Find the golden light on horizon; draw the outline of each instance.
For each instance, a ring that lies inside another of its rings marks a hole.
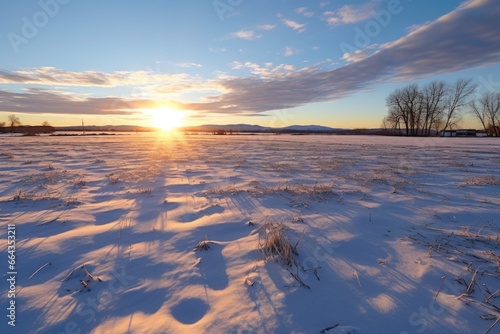
[[[158,128],[166,132],[171,131],[183,125],[184,121],[184,112],[180,110],[175,109],[168,107],[163,107],[161,108],[147,110],[151,115],[151,126]]]

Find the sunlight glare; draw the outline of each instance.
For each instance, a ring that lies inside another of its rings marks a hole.
[[[151,123],[153,127],[159,128],[166,132],[171,131],[178,127],[182,126],[184,118],[184,114],[182,111],[166,107],[163,108],[155,109],[151,111],[152,116]]]

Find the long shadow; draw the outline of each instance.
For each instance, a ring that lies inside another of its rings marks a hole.
[[[197,254],[201,260],[197,265],[201,276],[202,284],[211,289],[216,290],[224,290],[228,286],[229,282],[228,276],[226,270],[226,261],[222,254],[223,246],[216,243],[212,243],[209,250],[205,251],[199,251]]]
[[[196,212],[184,214],[180,218],[181,221],[187,223],[193,222],[197,220],[206,216],[210,216],[216,214],[222,214],[224,211],[224,207],[223,207],[219,205],[213,205],[209,207]]]
[[[77,332],[87,333],[111,318],[132,317],[137,313],[142,313],[149,315],[157,313],[171,294],[173,287],[163,288],[156,288],[145,283],[151,280],[157,279],[174,268],[176,264],[158,263],[146,256],[132,260],[127,263],[118,260],[112,267],[113,269],[101,275],[98,274],[99,267],[88,266],[88,269],[96,279],[91,281],[86,289],[80,284],[80,280],[88,279],[83,271],[75,270],[74,274],[64,281],[56,293],[48,293],[48,298],[40,306],[40,310],[29,310],[23,311],[23,316],[33,315],[33,328],[40,328],[47,318],[51,318],[52,325],[47,326],[40,330],[27,329],[30,326],[22,326],[26,333],[53,333],[66,332],[70,327]],[[53,317],[53,309],[63,309],[67,310],[57,317]],[[102,281],[97,281],[98,276]]]

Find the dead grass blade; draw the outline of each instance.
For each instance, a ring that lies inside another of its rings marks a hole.
[[[496,320],[485,333],[486,334],[490,333],[490,332],[500,321],[500,316],[498,316]]]
[[[49,262],[47,263],[46,263],[39,268],[31,275],[30,276],[28,279],[30,279],[40,271],[44,268],[49,265],[51,265],[51,263]]]
[[[441,284],[440,285],[437,292],[436,293],[435,298],[434,296],[434,300],[436,300],[442,288],[444,282],[446,278],[446,276],[442,276]]]

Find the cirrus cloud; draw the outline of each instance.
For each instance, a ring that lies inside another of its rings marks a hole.
[[[88,97],[82,98],[59,92],[31,88],[22,93],[17,93],[4,90],[0,90],[0,101],[2,101],[2,106],[0,111],[27,113],[62,114],[85,115],[133,115],[146,108],[157,108],[167,104],[167,101],[161,102],[155,100],[141,99],[127,99],[119,97],[106,97],[100,98]]]
[[[292,29],[300,33],[306,31],[305,24],[300,23],[290,19],[288,19],[284,17],[280,14],[278,14],[278,18],[280,18],[282,23],[287,27]]]
[[[348,24],[360,22],[368,19],[372,17],[376,12],[376,8],[380,0],[373,0],[361,5],[345,5],[341,7],[336,11],[328,11],[323,13],[323,16],[329,25],[335,25]]]
[[[254,30],[239,30],[241,31],[234,32],[229,34],[225,36],[225,39],[229,39],[236,38],[247,40],[254,40],[258,39],[262,37],[261,35],[257,35]]]

